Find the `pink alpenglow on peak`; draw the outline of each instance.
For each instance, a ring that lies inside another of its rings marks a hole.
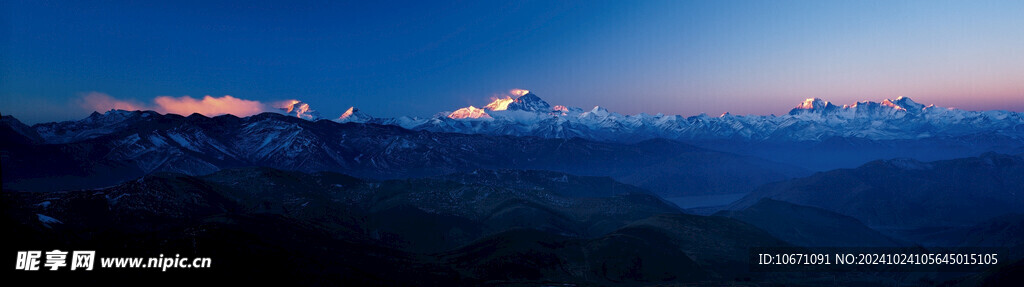
[[[888,99],[885,100],[881,102],[882,107],[883,106],[889,107],[894,109],[899,110],[906,111],[907,109],[898,105],[894,103]]]
[[[358,108],[350,107],[338,118],[334,121],[341,123],[347,122],[364,123],[369,121],[373,119],[373,117],[361,112]]]
[[[448,117],[454,119],[491,119],[492,117],[486,113],[484,109],[477,108],[473,106],[468,107],[459,109],[449,114]]]
[[[537,111],[550,112],[550,107],[548,104],[525,89],[512,89],[505,95],[492,97],[490,102],[482,108],[477,108],[473,106],[461,108],[449,114],[448,117],[454,119],[491,119],[492,117],[486,111],[496,112],[497,111],[516,110]]]
[[[503,111],[508,109],[509,105],[515,103],[522,102],[522,97],[528,94],[530,94],[530,90],[520,89],[513,89],[508,92],[509,95],[502,97],[492,97],[492,102],[486,105],[483,109],[493,111]]]
[[[303,119],[310,120],[318,120],[320,117],[319,113],[311,109],[309,104],[302,102],[298,100],[290,100],[284,102],[282,106],[279,107],[282,112],[287,115],[292,116]]]
[[[484,109],[494,111],[499,111],[506,110],[509,104],[515,101],[510,97],[506,96],[505,98],[496,98],[490,103],[484,107]]]
[[[894,100],[886,99],[880,102],[866,101],[857,102],[851,105],[836,106],[829,102],[816,98],[808,99],[798,105],[790,111],[789,115],[796,115],[808,113],[815,113],[819,114],[830,113],[845,111],[855,111],[855,113],[874,113],[878,112],[904,114],[902,113],[918,114],[928,107],[915,102],[908,97],[901,97]]]
[[[803,109],[807,110],[818,109],[823,108],[831,104],[830,102],[823,100],[819,98],[808,98],[803,102],[795,107],[795,109]]]
[[[809,98],[805,100],[805,101],[798,105],[789,112],[790,115],[794,115],[811,112],[815,112],[819,113],[828,112],[835,110],[839,108],[830,102],[823,100],[819,98]]]

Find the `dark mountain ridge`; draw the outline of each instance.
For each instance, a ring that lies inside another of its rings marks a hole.
[[[113,111],[103,115],[95,114],[85,120],[54,125],[47,130],[48,144],[40,144],[18,133],[7,132],[0,147],[8,156],[4,163],[3,183],[5,188],[24,190],[65,190],[108,186],[147,174],[163,171],[197,175],[208,174],[224,168],[259,166],[308,172],[327,171],[341,172],[360,177],[381,179],[432,176],[478,169],[527,169],[550,170],[582,175],[608,176],[665,195],[731,193],[747,192],[759,184],[784,179],[802,173],[799,169],[754,158],[713,151],[673,141],[659,139],[633,144],[595,142],[577,138],[567,139],[457,134],[407,130],[394,126],[354,123],[339,123],[323,120],[314,122],[270,112],[243,118],[227,115],[210,118],[196,114],[186,117],[148,112]],[[10,130],[16,130],[13,118],[4,125]],[[69,139],[66,143],[52,138]]]
[[[970,226],[1001,215],[1018,212],[1024,207],[1024,156],[987,153],[979,157],[975,157],[929,162],[905,159],[875,161],[854,169],[842,169],[818,173],[807,177],[766,184],[734,204],[730,209],[741,209],[756,203],[763,198],[767,198],[820,208],[856,218],[869,226],[886,229],[902,229],[932,227],[959,227]]]

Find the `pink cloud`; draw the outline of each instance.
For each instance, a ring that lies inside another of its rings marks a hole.
[[[199,113],[208,116],[212,116],[226,114],[230,114],[238,116],[247,116],[256,114],[267,111],[267,106],[258,101],[240,99],[227,95],[218,98],[207,95],[201,100],[195,99],[189,96],[176,97],[164,96],[157,97],[154,100],[162,113],[170,113],[182,115],[188,115],[194,113]]]
[[[152,105],[129,100],[120,100],[101,92],[90,92],[81,97],[81,106],[86,109],[94,111],[105,111],[113,109],[128,110],[151,110],[163,113],[172,113],[186,116],[195,113],[211,116],[230,114],[238,116],[247,116],[269,111],[273,108],[272,105],[265,104],[259,101],[242,99],[227,95],[220,97],[213,97],[208,95],[200,99],[193,98],[189,96],[174,97],[168,96],[161,96],[154,98]]]

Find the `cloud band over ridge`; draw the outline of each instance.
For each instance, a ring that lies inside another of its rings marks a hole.
[[[214,116],[228,114],[242,117],[267,112],[275,111],[283,105],[294,101],[288,100],[271,103],[265,103],[258,101],[238,98],[228,95],[217,97],[207,95],[200,99],[189,96],[174,97],[170,96],[159,96],[154,98],[151,104],[130,100],[121,100],[101,92],[90,92],[82,95],[81,100],[81,107],[88,110],[103,112],[113,109],[128,110],[151,110],[161,113],[170,113],[188,116],[194,113],[198,113],[207,116]]]

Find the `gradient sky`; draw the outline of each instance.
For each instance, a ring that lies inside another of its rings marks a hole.
[[[783,114],[807,97],[820,97],[839,104],[908,96],[922,103],[971,109],[1024,109],[1024,1],[529,1],[510,3],[494,1],[396,1],[168,1],[10,1],[0,3],[0,113],[13,115],[29,123],[80,118],[89,113],[80,106],[84,96],[97,92],[122,100],[151,105],[158,96],[230,96],[267,103],[290,99],[302,99],[325,116],[336,117],[353,105],[378,118],[405,115],[427,116],[469,105],[483,106],[491,96],[516,88],[528,89],[551,103],[589,108],[599,104],[619,113],[712,114]]]

